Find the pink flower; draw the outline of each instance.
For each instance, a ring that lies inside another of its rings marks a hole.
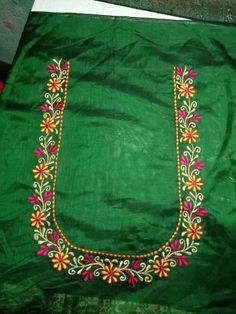
[[[128,282],[132,287],[134,287],[138,281],[138,279],[131,275],[130,276]]]
[[[4,84],[1,80],[0,82],[0,94],[2,93],[4,86]]]
[[[181,247],[178,240],[175,240],[171,245],[171,249],[172,247],[173,251],[177,251],[181,249]]]
[[[50,154],[56,154],[57,150],[57,145],[53,146],[50,146],[49,151]]]
[[[44,201],[49,200],[52,198],[52,192],[48,191],[50,192],[44,192],[43,197]]]
[[[202,169],[205,165],[206,164],[202,163],[198,158],[195,163],[195,167],[199,170],[203,170]]]
[[[49,72],[52,73],[56,72],[57,70],[54,64],[50,65],[48,65]]]
[[[182,155],[181,158],[181,164],[186,165],[188,165],[189,162],[188,157]]]
[[[48,255],[49,247],[47,246],[41,246],[41,250],[38,251],[37,254],[38,255],[40,256],[41,255],[47,256]]]
[[[83,261],[88,264],[92,262],[93,260],[93,256],[91,255],[86,254],[85,256],[84,254],[84,260]]]
[[[35,150],[34,149],[34,153],[38,159],[42,154],[43,156],[43,150],[40,148],[39,148]]]
[[[184,266],[184,267],[188,266],[188,261],[187,260],[188,256],[184,255],[180,256],[176,256],[177,259],[178,257],[178,266]]]
[[[131,268],[137,270],[139,269],[141,261],[139,260],[133,260],[131,263]]]
[[[209,211],[205,210],[201,207],[199,207],[196,213],[196,215],[200,217],[204,217],[204,214],[205,216],[208,212]]]
[[[62,69],[66,69],[67,67],[67,62],[64,62],[61,66]]]
[[[179,67],[176,68],[176,72],[178,75],[182,75],[183,73],[183,69]]]
[[[29,202],[32,206],[33,205],[38,202],[38,199],[36,194],[31,195],[33,196],[28,197]]]
[[[192,120],[196,123],[203,117],[196,114],[194,114],[192,118]]]
[[[40,106],[40,108],[43,113],[47,112],[49,107],[48,108],[48,104],[45,103],[44,105]]]
[[[52,242],[56,242],[59,238],[59,236],[58,236],[56,231],[54,230],[52,234],[52,235],[49,236],[49,238]]]
[[[195,78],[197,74],[192,68],[189,72],[189,76],[193,81],[194,79]]]
[[[93,277],[92,273],[89,271],[86,271],[82,272],[83,277],[84,275],[84,280],[85,282],[92,279]]]
[[[183,118],[184,119],[186,115],[185,111],[179,110],[178,109],[179,118]]]
[[[191,212],[192,208],[192,203],[188,203],[186,200],[184,203],[184,210],[187,211]]]
[[[61,110],[63,108],[64,104],[63,102],[60,102],[56,103],[56,104],[54,108],[58,110]]]

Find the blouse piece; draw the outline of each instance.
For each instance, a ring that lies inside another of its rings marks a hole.
[[[32,13],[25,28],[12,69],[1,98],[0,130],[1,168],[0,184],[1,254],[1,310],[6,311],[59,313],[63,311],[77,313],[232,313],[236,310],[235,296],[236,290],[236,214],[235,173],[236,151],[235,130],[236,74],[236,33],[234,25],[212,24],[187,21],[172,21],[91,15]]]

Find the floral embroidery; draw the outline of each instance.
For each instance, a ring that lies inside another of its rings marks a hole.
[[[191,238],[192,240],[196,240],[195,239],[199,240],[203,232],[202,231],[202,227],[197,224],[198,223],[194,223],[192,226],[192,224],[188,226],[187,230],[186,228],[187,234],[187,236]]]
[[[38,227],[43,226],[46,219],[44,213],[39,211],[39,209],[36,213],[32,213],[31,221],[31,225],[35,227],[36,228],[40,228]]]
[[[189,144],[193,143],[191,142],[196,142],[199,136],[197,133],[197,130],[193,130],[192,128],[187,128],[189,129],[185,129],[185,131],[183,133],[183,141],[188,141]]]
[[[49,173],[48,165],[43,165],[41,162],[40,164],[36,166],[33,170],[34,176],[35,179],[39,178],[39,180],[43,180],[43,179],[48,177]]]
[[[179,91],[181,96],[187,98],[185,99],[189,99],[189,98],[194,96],[195,92],[194,88],[193,86],[188,84],[188,83],[184,84],[181,84],[180,88],[179,86]]]
[[[105,266],[104,270],[101,271],[102,277],[102,279],[107,281],[110,285],[112,282],[116,283],[118,282],[118,278],[120,275],[120,273],[118,267],[114,267],[113,264],[110,264]]]
[[[41,132],[45,132],[47,135],[50,131],[50,133],[53,133],[56,127],[56,125],[54,119],[46,118],[46,119],[42,121],[40,125],[41,129]],[[46,109],[45,113],[47,111]]]
[[[199,178],[196,178],[196,175],[192,175],[194,176],[189,176],[186,185],[189,190],[193,190],[193,192],[196,192],[197,190],[201,190],[201,186],[204,184],[200,181],[203,179]]]
[[[47,85],[48,86],[48,90],[53,92],[54,93],[60,90],[60,88],[62,92],[61,86],[62,88],[62,84],[60,79],[56,78],[51,78],[53,79],[50,79]]]
[[[200,137],[197,126],[202,117],[196,113],[197,103],[193,98],[196,92],[193,84],[197,74],[194,70],[180,67],[174,68],[173,74],[174,88],[174,109],[176,125],[176,147],[178,182],[177,188],[180,207],[180,214],[177,227],[173,235],[160,249],[146,254],[136,255],[125,255],[96,252],[78,248],[70,244],[63,234],[55,220],[55,192],[58,154],[62,137],[63,112],[65,107],[70,66],[69,62],[53,60],[53,64],[47,65],[50,77],[47,86],[47,90],[43,104],[39,106],[43,116],[40,126],[41,135],[39,138],[40,146],[35,148],[34,153],[38,163],[33,170],[35,180],[33,184],[34,192],[28,199],[29,203],[33,206],[33,212],[30,219],[31,224],[34,228],[34,237],[39,245],[38,256],[48,256],[57,271],[67,271],[69,275],[81,275],[85,282],[98,277],[109,284],[115,284],[119,282],[125,282],[133,288],[138,282],[150,283],[154,277],[165,278],[169,276],[172,268],[179,267],[187,267],[189,263],[189,256],[197,252],[200,239],[203,233],[201,224],[202,218],[209,212],[202,207],[203,195],[201,191],[203,186],[201,172],[205,165],[199,157],[201,150],[197,144]]]
[[[170,272],[169,264],[164,260],[166,259],[161,259],[161,261],[157,260],[155,260],[153,268],[154,268],[154,273],[156,273],[160,278],[165,277],[167,277],[169,272]]]
[[[56,253],[53,258],[52,261],[54,269],[55,268],[59,271],[63,270],[61,269],[66,269],[68,264],[70,263],[70,260],[68,258],[69,256],[68,255],[63,253],[63,252],[59,253]]]

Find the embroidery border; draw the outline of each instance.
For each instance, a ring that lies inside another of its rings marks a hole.
[[[60,148],[62,135],[63,115],[66,102],[70,66],[69,62],[58,61],[54,59],[53,64],[48,66],[51,77],[46,85],[49,92],[45,93],[45,104],[39,107],[44,115],[40,126],[42,134],[39,138],[40,146],[34,152],[39,162],[32,171],[36,180],[33,184],[34,194],[27,199],[33,206],[33,212],[31,216],[31,224],[34,228],[34,237],[40,246],[39,255],[48,256],[51,260],[55,269],[59,271],[66,269],[71,276],[77,274],[84,276],[84,282],[96,277],[100,277],[109,283],[126,282],[133,286],[139,281],[151,282],[154,274],[161,278],[167,277],[171,267],[188,265],[188,256],[197,251],[198,242],[202,235],[201,219],[208,212],[202,208],[203,194],[200,192],[203,184],[199,173],[205,165],[198,159],[201,151],[200,147],[195,145],[199,138],[197,130],[197,124],[202,117],[195,113],[198,103],[190,100],[195,94],[193,83],[197,73],[191,69],[174,67],[173,72],[175,121],[176,129],[176,149],[178,180],[178,194],[180,206],[180,213],[176,230],[169,240],[159,249],[150,253],[135,255],[118,254],[92,251],[73,246],[65,237],[57,224],[55,214],[55,200],[56,178],[58,163],[58,156]],[[180,144],[185,148],[180,159]],[[88,254],[76,256],[78,250]],[[181,226],[181,233],[178,239],[174,239],[178,233]],[[184,203],[181,189],[186,194]],[[102,258],[103,255],[114,258]],[[149,261],[145,258],[153,256]],[[178,102],[182,99],[182,106]],[[56,228],[52,228],[53,222]],[[51,215],[53,219],[50,221]]]

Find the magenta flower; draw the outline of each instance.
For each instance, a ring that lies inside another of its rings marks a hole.
[[[179,118],[183,118],[184,119],[186,115],[185,111],[181,110],[178,110]]]
[[[199,207],[196,213],[196,215],[202,218],[203,216],[204,218],[204,215],[208,214],[208,211],[203,209],[202,207]]]
[[[55,64],[51,64],[53,65],[48,65],[49,72],[52,73],[56,72],[57,70],[55,66]]]
[[[43,156],[43,152],[42,148],[36,148],[38,149],[34,150],[34,153],[38,159],[42,154]]]
[[[52,198],[52,192],[48,191],[50,192],[44,192],[43,197],[44,201],[49,200]]]
[[[173,251],[177,251],[181,249],[181,245],[180,245],[178,240],[175,240],[171,245],[171,247]]]
[[[139,260],[133,260],[131,263],[131,268],[137,270],[141,267],[140,266],[141,261]]]
[[[138,279],[131,275],[130,274],[128,282],[133,288],[135,286],[138,281]]]
[[[52,242],[56,242],[59,238],[59,237],[56,231],[54,230],[52,234],[52,235],[49,236],[49,238]]]
[[[49,247],[47,246],[40,246],[41,250],[38,251],[37,254],[38,255],[40,256],[41,255],[47,256],[48,255]]]
[[[28,197],[29,202],[31,205],[35,205],[33,204],[38,203],[38,199],[36,194],[31,195],[33,196]]]
[[[55,109],[60,110],[63,108],[64,104],[63,102],[59,102],[55,104]]]
[[[187,260],[188,256],[184,255],[180,256],[176,256],[177,259],[178,257],[178,266],[184,266],[184,267],[188,266],[188,261]]]
[[[192,68],[189,72],[189,76],[193,81],[194,79],[195,78],[197,74]]]
[[[187,211],[191,212],[192,208],[192,203],[188,203],[186,200],[184,203],[184,210]]]
[[[52,154],[56,154],[57,150],[57,145],[53,146],[50,146],[49,149],[49,153]]]
[[[195,163],[195,165],[196,169],[201,170],[202,170],[202,168],[206,165],[199,160],[198,158]]]
[[[93,256],[91,255],[85,254],[84,256],[84,260],[83,261],[87,264],[91,263],[93,260]]]
[[[176,72],[178,75],[182,75],[183,73],[183,69],[179,67],[176,68]]]
[[[84,280],[85,282],[92,279],[93,277],[92,273],[89,271],[86,271],[82,272],[83,277],[84,275]]]
[[[189,161],[187,156],[183,156],[182,154],[181,159],[181,164],[186,165],[188,165]]]
[[[196,123],[203,117],[196,114],[194,114],[192,118],[192,120]]]
[[[67,67],[67,62],[64,62],[61,66],[62,69],[66,69]]]
[[[49,107],[48,104],[45,103],[44,105],[40,106],[40,108],[43,113],[47,112]]]

